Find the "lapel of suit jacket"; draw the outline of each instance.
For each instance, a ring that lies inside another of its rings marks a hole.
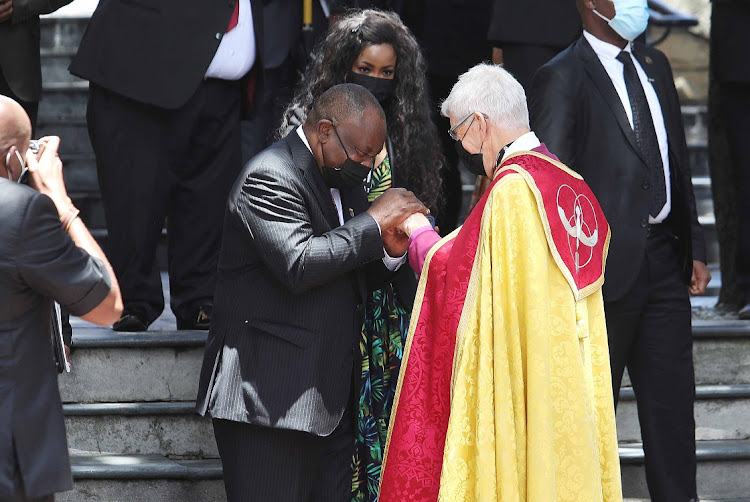
[[[664,75],[660,68],[655,65],[653,59],[645,53],[644,47],[633,45],[633,54],[640,64],[646,74],[656,93],[659,101],[667,135],[669,149],[673,152],[678,152],[675,141],[673,132],[679,134],[679,125],[675,124],[674,115],[671,109]]]
[[[642,151],[638,145],[634,131],[631,126],[621,100],[607,72],[593,49],[582,34],[577,43],[576,49],[579,56],[585,63],[585,68],[588,74],[604,98],[615,117],[618,124],[622,130],[632,147],[646,166],[648,165]]]
[[[286,138],[290,148],[295,165],[303,172],[305,181],[317,200],[320,208],[331,229],[340,226],[339,220],[330,191],[324,182],[315,159],[311,152],[299,137],[295,129],[290,132]]]

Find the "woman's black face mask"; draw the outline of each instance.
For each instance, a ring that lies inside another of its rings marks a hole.
[[[382,106],[393,94],[394,90],[394,80],[374,77],[349,71],[346,78],[347,82],[360,85],[372,93]]]

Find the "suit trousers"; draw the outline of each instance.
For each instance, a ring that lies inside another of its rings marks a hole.
[[[97,169],[108,228],[107,254],[119,280],[125,309],[140,312],[150,323],[160,315],[165,305],[156,253],[166,219],[171,306],[178,320],[188,320],[203,305],[212,303],[225,207],[229,192],[242,167],[240,156],[240,127],[241,91],[239,82],[208,79],[203,81],[193,96],[180,108],[170,110],[135,102],[91,83],[87,112],[88,129],[97,162]]]
[[[648,488],[653,502],[685,502],[696,498],[696,465],[694,408],[695,390],[692,351],[691,310],[687,287],[682,278],[674,234],[659,225],[650,226],[645,254],[638,277],[629,293],[619,300],[605,303],[614,397],[616,406],[625,366],[628,371],[637,401],[639,419],[644,447]]]
[[[223,467],[225,487],[228,502],[264,502],[273,501],[296,502],[348,502],[351,496],[352,482],[352,470],[351,466],[355,436],[352,406],[348,406],[339,424],[330,436],[320,437],[304,432],[271,428],[250,424],[218,419],[213,419],[214,431]]]
[[[519,81],[528,95],[530,91],[532,80],[537,70],[564,49],[566,47],[560,47],[507,43],[502,45],[503,55],[503,66],[508,71]]]
[[[737,266],[738,281],[745,294],[745,301],[750,304],[750,151],[747,147],[747,141],[750,136],[750,82],[739,82],[735,83],[721,83],[719,87],[721,106],[721,116],[725,123],[736,189],[738,233]]]
[[[9,97],[19,103],[24,109],[30,118],[32,125],[32,135],[34,137],[38,112],[39,102],[23,101],[12,91],[1,68],[0,69],[0,94]]]

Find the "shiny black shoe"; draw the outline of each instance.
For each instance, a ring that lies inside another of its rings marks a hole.
[[[113,324],[112,329],[118,332],[140,332],[147,331],[148,327],[148,323],[140,313],[126,310],[118,321]]]
[[[207,304],[200,307],[194,315],[185,319],[177,319],[177,330],[208,330],[210,329],[212,310],[212,305]]]
[[[750,320],[750,304],[747,304],[739,310],[738,315],[739,319],[744,320]]]

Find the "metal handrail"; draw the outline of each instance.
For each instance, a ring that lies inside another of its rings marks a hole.
[[[670,34],[672,28],[688,28],[698,25],[698,19],[694,16],[679,11],[659,0],[648,0],[648,4],[650,12],[649,25],[665,28],[665,31],[654,41],[648,41],[649,45],[655,46],[663,42]]]

